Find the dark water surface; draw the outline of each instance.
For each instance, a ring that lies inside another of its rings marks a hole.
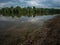
[[[24,24],[24,25],[29,24],[34,24],[41,25],[45,22],[43,21],[47,21],[49,19],[53,18],[54,16],[49,15],[47,16],[41,16],[31,17],[23,16],[19,18],[17,17],[10,17],[0,16],[0,31],[8,29],[11,27],[12,27]]]

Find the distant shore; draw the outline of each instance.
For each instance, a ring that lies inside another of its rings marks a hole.
[[[48,8],[37,8],[33,6],[34,7],[25,7],[23,8],[19,6],[14,7],[16,8],[12,7],[8,7],[2,8],[0,10],[0,14],[2,14],[4,16],[13,16],[11,17],[18,16],[16,17],[25,16],[32,16],[32,14],[34,18],[37,14],[37,16],[44,15],[49,15],[60,14],[60,9]]]

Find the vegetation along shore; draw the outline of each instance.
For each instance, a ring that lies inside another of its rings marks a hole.
[[[32,16],[32,14],[34,18],[34,16],[43,15],[51,15],[56,14],[60,14],[60,9],[48,8],[37,8],[33,6],[34,7],[22,7],[24,8],[17,6],[15,7],[5,7],[0,9],[0,15],[7,16],[19,16],[17,17],[24,16]]]

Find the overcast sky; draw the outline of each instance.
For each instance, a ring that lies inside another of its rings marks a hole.
[[[60,8],[60,0],[0,0],[0,7],[4,7],[17,6],[25,7],[30,6],[40,7],[47,8]]]

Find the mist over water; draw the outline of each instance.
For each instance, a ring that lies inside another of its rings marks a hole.
[[[55,16],[49,15],[46,16],[45,14],[44,16],[40,16],[30,17],[26,16],[16,17],[17,16],[13,17],[9,16],[10,17],[6,16],[0,16],[0,30],[4,30],[11,27],[22,24],[24,23],[25,24],[29,23],[28,24],[32,23],[33,24],[41,25],[46,21],[49,19],[51,19]]]

